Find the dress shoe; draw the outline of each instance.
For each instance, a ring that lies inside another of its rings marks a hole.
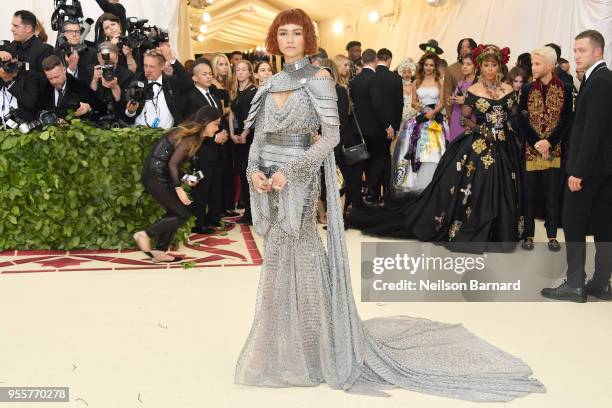
[[[610,281],[602,285],[597,285],[591,280],[586,283],[585,290],[586,295],[595,297],[602,300],[611,301],[612,299],[612,286]]]
[[[210,235],[215,233],[217,231],[216,230],[212,228],[202,227],[193,227],[191,230],[191,232],[195,234]]]
[[[534,249],[534,243],[533,238],[527,238],[522,242],[521,246],[524,250],[528,250],[530,251]]]
[[[558,252],[561,250],[561,246],[557,239],[550,239],[548,243],[548,249],[553,252]]]
[[[583,303],[587,301],[587,296],[583,287],[577,288],[573,288],[568,285],[566,280],[561,285],[555,288],[545,288],[541,290],[541,295],[544,297],[557,300],[568,301]]]

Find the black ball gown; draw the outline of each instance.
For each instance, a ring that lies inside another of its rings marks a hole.
[[[355,210],[349,219],[351,226],[362,229],[365,234],[440,243],[452,250],[468,252],[504,252],[513,251],[523,235],[525,210],[524,171],[521,162],[521,143],[511,124],[511,120],[517,113],[517,98],[514,91],[498,100],[481,97],[468,92],[464,104],[470,107],[476,118],[476,126],[462,134],[448,146],[436,169],[432,181],[421,194],[398,201],[390,201],[383,207],[377,210]]]

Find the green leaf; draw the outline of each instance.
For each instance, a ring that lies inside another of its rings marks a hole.
[[[49,139],[49,132],[50,131],[46,130],[42,132],[39,137],[41,140],[45,141]]]
[[[15,225],[17,224],[17,218],[15,216],[11,215],[8,218],[9,222]]]

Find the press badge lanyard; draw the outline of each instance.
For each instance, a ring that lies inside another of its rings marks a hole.
[[[153,121],[153,123],[149,124],[147,114],[147,110],[145,105],[145,110],[144,114],[145,118],[145,123],[148,127],[153,128],[158,128],[160,124],[161,119],[160,121],[159,99],[160,94],[163,90],[160,83],[159,85],[158,83],[160,89],[159,90],[156,96],[150,101],[153,105],[155,110],[156,116]]]

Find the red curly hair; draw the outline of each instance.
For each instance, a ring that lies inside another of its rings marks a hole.
[[[278,14],[269,28],[265,44],[268,52],[275,55],[281,55],[277,40],[277,33],[280,26],[291,24],[300,25],[303,29],[304,43],[304,55],[312,55],[318,53],[317,38],[314,25],[312,19],[301,9],[289,9]]]

